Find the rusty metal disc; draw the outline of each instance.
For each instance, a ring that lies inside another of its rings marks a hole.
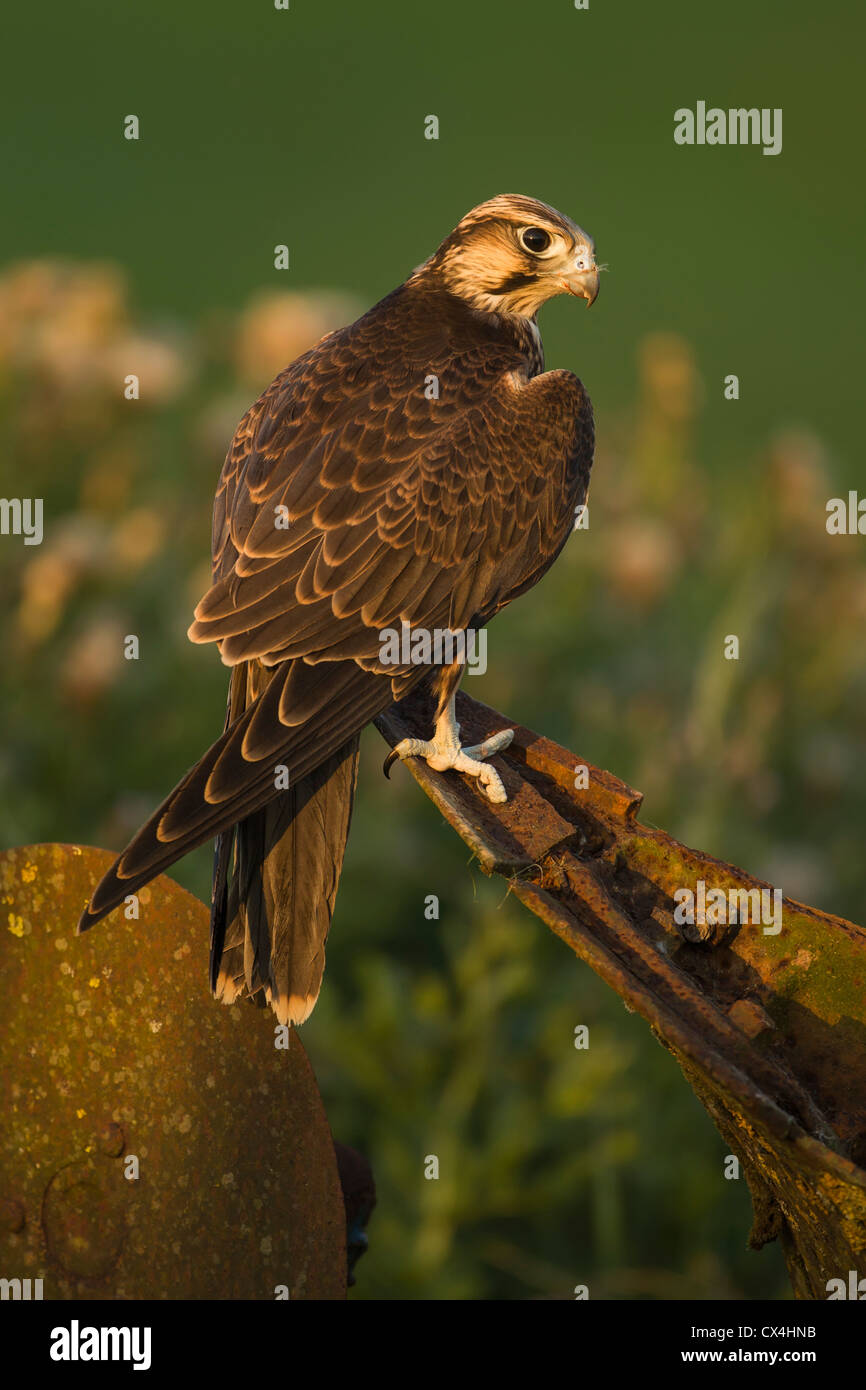
[[[137,920],[120,909],[92,932],[77,938],[74,925],[87,896],[114,856],[96,849],[49,843],[0,854],[0,910],[3,993],[0,1005],[0,1091],[4,1121],[0,1135],[0,1257],[5,1278],[42,1279],[46,1299],[342,1299],[346,1288],[345,1214],[331,1133],[310,1066],[296,1032],[284,1037],[271,1013],[246,1003],[225,1007],[211,999],[206,980],[208,910],[165,876],[140,891]]]

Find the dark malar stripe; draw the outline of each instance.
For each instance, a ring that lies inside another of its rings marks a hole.
[[[536,283],[539,277],[535,274],[519,273],[513,275],[501,285],[497,287],[491,287],[488,292],[492,294],[505,294],[532,284]]]

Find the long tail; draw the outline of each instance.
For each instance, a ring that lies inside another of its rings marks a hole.
[[[82,933],[193,848],[217,836],[212,917],[211,986],[227,1003],[242,993],[263,994],[283,1022],[300,1022],[309,1015],[318,995],[324,964],[324,950],[347,838],[357,770],[359,731],[393,701],[390,680],[361,670],[352,662],[306,666],[299,661],[268,669],[255,662],[233,667],[226,729],[144,825],[97,886],[78,926]],[[275,791],[275,766],[288,769],[288,788]]]
[[[357,774],[359,737],[354,737],[309,775],[296,782],[284,794],[241,822],[234,831],[234,871],[225,895],[225,915],[222,920],[215,898],[212,926],[211,984],[216,996],[229,1004],[244,993],[253,996],[262,990],[281,1023],[303,1023],[318,999],[325,963],[325,943],[331,921],[348,833]]]

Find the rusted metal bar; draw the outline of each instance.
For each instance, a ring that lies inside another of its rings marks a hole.
[[[780,923],[730,921],[676,922],[677,890],[754,891],[774,889],[733,866],[681,845],[663,831],[639,823],[640,794],[606,772],[461,693],[457,707],[462,743],[475,744],[502,728],[515,728],[513,744],[494,760],[509,794],[506,804],[491,805],[471,778],[434,772],[416,757],[406,762],[413,777],[476,855],[484,873],[504,875],[512,892],[641,1015],[672,1054],[745,1170],[756,1212],[750,1242],[755,1248],[778,1236],[797,1297],[826,1299],[854,1270],[866,1276],[866,930],[782,896]],[[429,737],[432,705],[419,693],[393,706],[376,724],[391,746],[406,736]]]

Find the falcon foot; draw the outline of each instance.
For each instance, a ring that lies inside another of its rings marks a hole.
[[[456,770],[477,778],[487,799],[494,803],[504,803],[508,798],[501,779],[495,769],[483,760],[502,750],[512,742],[515,730],[505,730],[490,736],[478,745],[462,748],[459,743],[459,726],[455,724],[440,731],[439,725],[432,741],[407,738],[395,745],[386,759],[382,769],[388,777],[391,767],[396,760],[416,756],[424,758],[430,768],[437,771]]]

